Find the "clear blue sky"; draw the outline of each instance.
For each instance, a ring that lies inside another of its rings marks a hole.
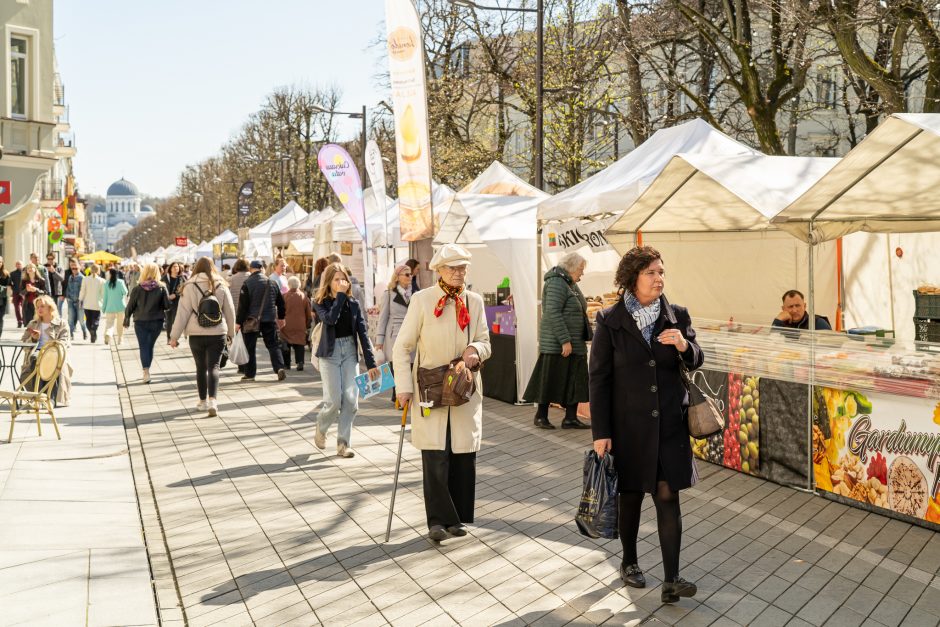
[[[287,85],[336,85],[342,92],[341,110],[355,110],[365,104],[371,107],[386,97],[375,76],[384,66],[383,49],[372,44],[384,35],[384,0],[158,0],[55,0],[55,46],[78,150],[74,167],[81,192],[103,194],[109,184],[123,176],[137,184],[142,193],[163,196],[172,192],[182,167],[213,155],[234,134],[274,88]],[[358,120],[344,121],[346,134],[356,134]]]

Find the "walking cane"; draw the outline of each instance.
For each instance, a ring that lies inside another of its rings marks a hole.
[[[403,408],[401,422],[401,427],[397,461],[394,479],[393,489],[390,503],[385,542],[389,542],[396,495],[398,485],[400,468],[403,449],[403,444],[407,420],[408,410],[410,403],[406,402]]]

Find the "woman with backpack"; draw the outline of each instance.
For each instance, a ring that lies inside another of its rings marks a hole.
[[[178,347],[178,340],[185,330],[196,366],[197,384],[199,399],[196,407],[197,411],[207,411],[210,418],[218,415],[217,395],[221,358],[227,342],[233,338],[235,331],[235,312],[231,294],[226,283],[218,273],[211,258],[202,256],[194,266],[191,277],[183,284],[179,296],[176,317],[171,329],[169,344],[174,349]]]
[[[104,287],[101,312],[105,315],[104,343],[109,344],[109,333],[112,326],[115,328],[116,344],[120,345],[123,339],[125,302],[128,291],[125,281],[118,276],[118,270],[113,267],[108,270],[109,277]]]

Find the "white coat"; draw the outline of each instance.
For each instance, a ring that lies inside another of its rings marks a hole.
[[[99,276],[94,274],[85,277],[82,282],[79,298],[82,304],[82,308],[86,310],[101,311],[104,292],[105,280]]]
[[[386,355],[386,360],[391,360],[394,345],[408,310],[408,306],[401,304],[400,300],[404,300],[404,297],[399,295],[398,290],[386,290],[381,298],[381,310],[376,337],[376,345],[383,345],[383,350]]]
[[[417,367],[432,368],[447,364],[462,354],[469,342],[477,351],[482,362],[491,356],[491,348],[482,297],[478,294],[464,291],[463,296],[469,307],[470,323],[467,329],[461,330],[457,324],[454,300],[448,300],[441,317],[434,316],[434,310],[444,291],[437,285],[412,295],[406,316],[400,329],[393,350],[393,362],[397,393],[414,393],[411,412],[413,446],[421,450],[445,450],[448,410],[451,421],[451,449],[454,454],[480,451],[482,436],[482,383],[480,373],[475,373],[476,392],[467,403],[458,407],[432,409],[426,418],[418,405],[417,382]],[[411,354],[415,352],[414,370],[411,369]]]

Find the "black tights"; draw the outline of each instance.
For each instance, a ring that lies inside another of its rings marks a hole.
[[[679,493],[672,490],[666,481],[658,481],[656,492],[652,495],[657,513],[658,531],[662,553],[665,581],[673,581],[678,575],[682,528]],[[636,545],[640,521],[641,506],[644,496],[644,492],[621,492],[619,496],[619,533],[623,548],[623,564],[638,564]]]
[[[577,419],[577,414],[578,404],[574,404],[565,406],[565,420]],[[539,403],[537,406],[536,416],[540,418],[548,418],[549,403]]]

